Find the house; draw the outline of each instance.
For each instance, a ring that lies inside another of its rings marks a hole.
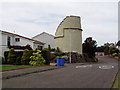
[[[33,37],[32,39],[35,40],[42,42],[46,43],[45,44],[43,48],[48,48],[48,44],[49,46],[50,44],[51,48],[56,48],[54,37],[54,36],[45,32],[43,32]]]
[[[63,19],[63,20],[59,25],[57,29],[55,34],[55,38],[56,46],[63,52],[76,52],[80,54],[82,54],[82,33],[81,24],[81,20],[79,16],[67,16],[67,17]]]
[[[29,45],[33,50],[38,49],[42,49],[42,47],[43,47],[45,43],[35,40],[29,38],[16,34],[1,30],[0,31],[0,56],[4,56],[4,51],[8,51],[9,49],[9,47],[15,47],[16,50],[19,50],[27,45]]]
[[[116,45],[120,51],[120,40],[119,40]]]

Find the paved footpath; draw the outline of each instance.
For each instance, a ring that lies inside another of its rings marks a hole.
[[[97,57],[99,58],[99,62],[97,63],[92,63],[88,64],[88,63],[84,65],[78,64],[70,64],[65,66],[65,67],[48,71],[42,72],[38,71],[40,72],[24,75],[18,77],[4,78],[3,81],[3,88],[111,88],[112,85],[118,70],[118,64],[117,60],[110,58],[106,56],[102,56],[104,57]],[[6,75],[3,71],[3,77],[7,77],[5,75]],[[29,71],[27,68],[26,71],[28,70]],[[55,65],[54,67],[56,68]],[[38,70],[40,69],[39,67]],[[15,72],[17,72],[16,70]]]
[[[61,68],[62,67],[58,67],[51,65],[53,66],[42,66],[38,67],[40,66],[36,67],[28,68],[13,70],[7,71],[2,72],[2,79],[9,79],[22,76],[34,73],[36,73],[48,71]]]

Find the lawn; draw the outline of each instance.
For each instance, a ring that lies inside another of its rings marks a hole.
[[[29,68],[33,66],[26,66],[14,65],[3,65],[1,66],[0,67],[0,71],[12,70],[24,68]]]
[[[120,69],[116,77],[115,81],[113,85],[113,88],[119,88],[120,90]]]

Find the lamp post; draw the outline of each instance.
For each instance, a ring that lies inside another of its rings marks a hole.
[[[70,30],[70,52],[69,57],[70,55],[70,60],[69,60],[71,64],[71,51],[72,53],[71,46],[71,41],[72,37],[71,39],[71,33],[75,31],[76,30],[72,30],[71,32]]]

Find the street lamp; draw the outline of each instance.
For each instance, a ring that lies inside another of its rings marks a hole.
[[[70,60],[69,60],[71,64],[71,51],[72,53],[71,46],[71,41],[72,37],[71,39],[71,33],[72,33],[76,30],[72,30],[72,32],[70,29],[70,52],[69,57],[70,55]]]

